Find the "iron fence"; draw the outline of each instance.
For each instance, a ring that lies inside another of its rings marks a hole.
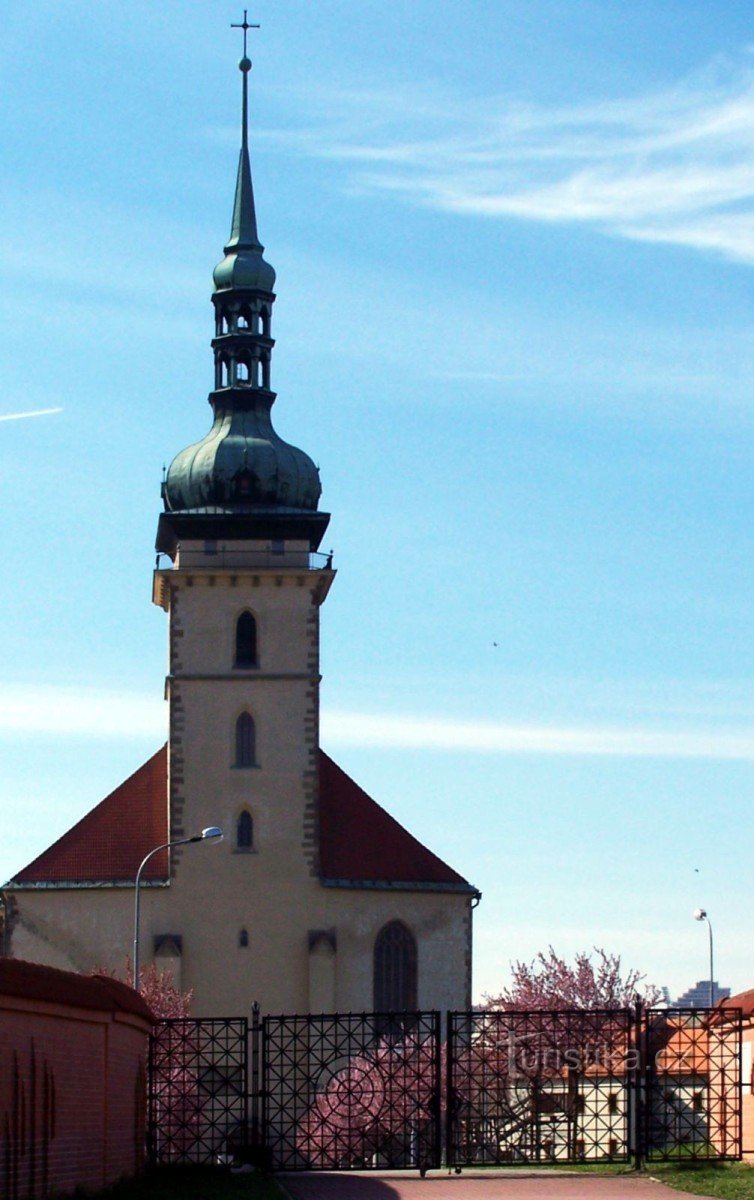
[[[262,1030],[262,1128],[273,1168],[284,1170],[318,1170],[414,1167],[423,1172],[440,1164],[441,1130],[440,1014],[434,1011],[403,1014],[352,1014],[265,1017]]]
[[[150,1149],[156,1162],[206,1162],[250,1158],[279,1170],[418,1169],[523,1163],[617,1162],[665,1159],[735,1159],[741,1157],[741,1014],[739,1010],[645,1009],[639,1004],[632,1008],[546,1012],[477,1011],[448,1013],[444,1042],[440,1013],[287,1015],[227,1020],[191,1019],[160,1022],[151,1043],[149,1085]]]
[[[224,1158],[243,1157],[247,1149],[249,1125],[247,1108],[249,1096],[248,1075],[248,1023],[245,1018],[227,1019],[166,1019],[159,1023],[150,1043],[148,1104],[149,1108],[149,1150],[152,1161],[158,1163],[212,1163]]]

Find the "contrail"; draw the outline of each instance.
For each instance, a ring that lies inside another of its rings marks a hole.
[[[40,410],[21,412],[6,414],[0,414],[0,422],[3,421],[17,420],[37,417],[59,413],[63,411],[62,407],[53,407]]]

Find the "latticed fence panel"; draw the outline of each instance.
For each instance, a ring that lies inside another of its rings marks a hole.
[[[441,1142],[440,1016],[437,1012],[403,1014],[348,1014],[266,1017],[262,1024],[262,1126],[266,1148],[275,1169],[288,1170],[417,1168],[422,1171],[440,1164]]]
[[[675,1009],[648,1010],[644,1015],[645,1084],[643,1134],[646,1157],[650,1160],[739,1158],[741,1154],[741,1011],[734,1009]]]
[[[150,1047],[149,1120],[151,1158],[158,1163],[205,1163],[251,1155],[279,1170],[439,1167],[442,1157],[450,1166],[676,1159],[735,1159],[741,1157],[741,1011],[732,1009],[645,1009],[639,1003],[633,1009],[544,1012],[469,1011],[448,1013],[446,1046],[442,1047],[440,1013],[307,1015],[255,1018],[251,1031],[245,1019],[184,1019],[158,1022]],[[254,1064],[252,1094],[249,1090],[249,1056]]]
[[[633,1100],[631,1065],[632,1012],[624,1009],[552,1012],[514,1012],[490,1011],[449,1013],[448,1027],[447,1161],[454,1165],[604,1161],[623,1161],[630,1155]]]
[[[244,1154],[248,1138],[247,1104],[248,1086],[248,1024],[246,1019],[213,1019],[191,1018],[160,1021],[156,1027],[150,1043],[149,1118],[151,1159],[159,1163],[214,1163],[222,1156]]]

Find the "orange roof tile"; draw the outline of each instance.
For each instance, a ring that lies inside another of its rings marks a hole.
[[[740,1009],[744,1019],[751,1018],[754,1014],[754,988],[738,993],[737,995],[728,997],[719,1002],[719,1007],[723,1009],[727,1008]]]
[[[30,885],[48,883],[65,884],[133,882],[141,861],[152,848],[168,840],[167,800],[167,747],[163,746],[158,752],[52,845],[16,875],[11,882]],[[142,879],[154,881],[167,880],[167,854],[163,852],[154,856],[145,869]]]
[[[373,800],[325,753],[320,751],[320,800],[319,817],[321,877],[328,884],[404,885],[474,892],[472,886],[415,838]],[[25,886],[133,882],[140,863],[150,849],[168,840],[167,813],[167,750],[165,746],[64,835],[13,878],[12,883]],[[167,878],[167,855],[157,854],[144,871],[144,880],[161,881]]]
[[[381,884],[417,884],[473,891],[471,885],[415,838],[361,789],[330,757],[320,750],[320,871],[324,880],[329,881]]]

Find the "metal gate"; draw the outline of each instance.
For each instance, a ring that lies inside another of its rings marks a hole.
[[[437,1011],[402,1014],[356,1014],[265,1017],[262,1024],[262,1131],[274,1170],[328,1170],[412,1167],[422,1171],[441,1165],[441,1124],[440,1015]]]
[[[149,1146],[151,1161],[159,1163],[213,1163],[224,1157],[244,1156],[248,1140],[248,1023],[246,1019],[188,1019],[160,1020],[150,1041],[149,1074]]]
[[[647,1160],[690,1159],[739,1159],[742,1151],[741,1067],[742,1013],[740,1009],[676,1009],[648,1010],[643,1014],[642,1061],[642,1128],[639,1132],[640,1145]]]
[[[520,1162],[620,1161],[629,1158],[632,1091],[628,1054],[632,1032],[632,1012],[623,1009],[612,1011],[516,1012],[494,1011],[449,1013],[448,1035],[447,1155],[451,1165],[502,1164]]]
[[[156,1162],[213,1162],[249,1156],[277,1170],[420,1169],[515,1163],[617,1162],[667,1159],[735,1159],[741,1157],[741,1010],[645,1009],[639,1004],[630,1009],[545,1012],[468,1011],[448,1013],[446,1043],[442,1045],[440,1013],[300,1015],[231,1020],[188,1019],[159,1022],[150,1049],[149,1112],[151,1157]]]
[[[684,1159],[715,1160],[741,1157],[740,1010],[645,1009],[639,1004],[632,1009],[547,1012],[486,1011],[448,1014],[447,1162],[451,1165],[496,1165],[514,1162],[607,1162]]]

